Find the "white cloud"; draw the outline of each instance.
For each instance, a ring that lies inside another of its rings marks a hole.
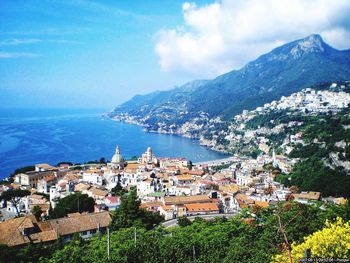
[[[330,45],[341,49],[350,48],[350,36],[349,29],[350,19],[348,15],[350,11],[350,0],[320,0],[316,1],[302,0],[224,0],[199,7],[194,3],[184,3],[182,9],[184,20],[184,24],[175,29],[168,29],[157,32],[155,50],[160,58],[161,70],[175,72],[186,72],[198,77],[212,77],[242,66],[249,61],[281,44],[316,33],[321,34]]]
[[[28,44],[39,43],[43,41],[39,39],[20,39],[14,38],[12,39],[8,39],[1,41],[0,40],[0,45],[12,45],[16,46],[19,45]]]
[[[7,46],[15,46],[31,44],[40,43],[44,43],[63,44],[82,44],[82,42],[78,41],[63,39],[28,39],[21,39],[14,38],[10,39],[7,39],[0,41],[0,45]]]
[[[21,57],[38,57],[39,55],[35,53],[18,52],[0,52],[0,59],[18,58]]]

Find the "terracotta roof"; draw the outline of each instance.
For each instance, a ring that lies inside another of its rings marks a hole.
[[[315,200],[319,200],[321,195],[321,193],[319,192],[315,192],[312,191],[308,192],[302,192],[299,194],[294,194],[292,195],[296,198],[294,199],[300,199]]]
[[[82,215],[78,212],[74,212],[76,213],[71,213],[67,214],[67,217],[71,217],[69,218],[74,217],[79,217]]]
[[[82,173],[85,174],[92,174],[90,175],[96,174],[101,176],[103,173],[103,171],[98,169],[88,169],[90,170],[86,170]]]
[[[168,205],[171,204],[184,204],[204,202],[210,202],[210,198],[208,196],[204,195],[196,195],[194,196],[184,196],[166,197],[164,199],[164,204]]]
[[[105,199],[109,201],[109,202],[113,204],[114,203],[118,203],[119,201],[119,197],[115,196],[107,196]]]
[[[74,191],[79,191],[79,192],[84,190],[88,190],[91,186],[87,184],[83,183],[78,183],[76,186],[75,184]]]
[[[57,170],[57,167],[52,166],[48,164],[43,163],[41,164],[36,164],[35,167],[36,167],[48,170]]]
[[[200,176],[204,174],[204,171],[202,170],[190,170],[189,169],[188,174],[195,175],[199,175]]]
[[[219,185],[219,190],[225,192],[234,194],[237,193],[239,189],[237,185],[235,184],[231,184],[229,185]]]
[[[89,190],[93,195],[103,197],[107,196],[109,192],[105,190],[94,187],[93,187],[90,189]]]
[[[165,211],[172,211],[173,207],[172,209],[172,206],[168,205],[162,205],[161,208]]]
[[[98,224],[100,224],[100,227],[106,227],[109,225],[111,218],[108,211],[104,212],[87,214],[76,215],[72,217],[68,217],[57,219],[50,220],[46,221],[51,225],[51,229],[55,229],[60,236],[61,236],[75,233],[95,229],[97,229]],[[38,225],[41,223],[39,221]]]
[[[183,173],[188,173],[189,171],[190,170],[186,167],[182,167],[181,169],[180,167],[180,172]]]
[[[240,193],[236,195],[235,198],[236,199],[243,200],[247,200],[248,198],[249,197],[244,194],[240,194]]]
[[[264,201],[255,201],[255,205],[260,206],[258,207],[263,207],[264,208],[269,206],[269,203]]]
[[[22,234],[22,230],[30,228],[34,228],[34,222],[36,225],[36,220],[34,216],[25,216],[27,217],[14,218],[0,223],[0,243],[9,246],[14,246],[21,245],[32,242],[36,243],[41,242],[53,240],[51,238],[57,239],[54,233],[50,233],[46,235],[41,235],[38,233],[29,235],[29,237]]]
[[[186,204],[185,206],[187,210],[187,211],[192,212],[208,212],[219,211],[217,204],[213,203],[195,203],[191,204]]]
[[[36,243],[56,240],[59,236],[66,235],[98,228],[98,224],[102,227],[107,227],[111,220],[111,218],[108,212],[100,212],[102,213],[80,214],[78,213],[70,214],[71,217],[49,220],[41,222],[37,222],[34,216],[29,216],[11,219],[0,223],[0,244],[5,244],[9,246],[14,246],[26,244],[31,242]],[[22,231],[29,228],[36,233],[26,235],[22,235]]]
[[[175,177],[179,180],[193,180],[193,179],[192,175],[187,175],[181,174],[183,175],[178,175]]]
[[[30,195],[30,199],[34,199],[41,200],[43,199],[46,200],[43,195],[35,194],[36,193]]]
[[[156,207],[158,207],[162,206],[162,203],[160,202],[149,202],[145,203],[141,203],[140,208]]]
[[[51,181],[55,179],[55,176],[52,174],[48,174],[50,175],[45,175],[43,179],[41,179],[47,182]]]
[[[140,164],[136,163],[128,163],[126,167],[128,169],[133,169],[137,170],[139,168]]]

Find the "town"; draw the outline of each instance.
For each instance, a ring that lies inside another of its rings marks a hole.
[[[288,97],[282,97],[280,101],[275,101],[251,111],[246,111],[234,117],[235,121],[229,128],[231,133],[220,132],[237,149],[245,145],[255,145],[259,151],[255,156],[239,152],[225,159],[200,163],[193,163],[185,157],[158,157],[150,147],[138,158],[125,160],[118,145],[110,161],[90,162],[84,164],[60,163],[55,166],[43,163],[34,165],[33,170],[18,173],[13,176],[13,182],[5,182],[0,185],[1,206],[0,223],[0,243],[9,246],[17,246],[33,243],[50,242],[60,238],[65,242],[71,240],[75,234],[86,239],[99,232],[104,233],[110,225],[112,212],[119,208],[122,194],[136,188],[141,208],[160,215],[165,221],[164,226],[176,226],[177,219],[187,217],[202,217],[213,219],[218,216],[230,217],[247,208],[251,210],[261,208],[274,207],[278,202],[292,200],[305,204],[312,204],[319,201],[339,205],[346,203],[346,198],[328,196],[316,191],[301,191],[295,186],[287,187],[274,179],[281,174],[288,175],[301,158],[291,158],[288,154],[299,144],[305,144],[302,132],[283,135],[280,145],[276,146],[269,141],[267,135],[280,133],[286,127],[299,127],[303,122],[291,121],[285,124],[276,125],[272,122],[266,123],[272,127],[262,127],[257,124],[249,126],[249,122],[256,117],[287,109],[309,115],[313,114],[339,112],[350,104],[350,95],[342,90],[346,86],[340,86],[341,91],[317,91],[310,89],[305,89]],[[93,202],[91,209],[83,209],[85,200],[77,201],[77,210],[67,211],[52,218],[51,214],[62,200],[76,193],[88,196]],[[349,161],[335,159],[336,163],[340,162],[345,169],[349,169]],[[337,84],[333,83],[329,90],[337,88]]]
[[[115,153],[108,164],[89,164],[77,166],[62,163],[57,167],[46,164],[37,164],[34,171],[16,174],[13,183],[1,185],[1,193],[15,189],[24,189],[29,190],[29,194],[18,199],[16,205],[10,200],[1,202],[3,222],[0,223],[0,243],[10,246],[17,246],[32,242],[36,243],[52,241],[61,238],[65,241],[71,240],[74,234],[78,233],[82,238],[88,238],[98,232],[105,232],[111,220],[110,212],[118,209],[120,202],[120,196],[114,195],[112,189],[118,186],[128,190],[135,186],[143,208],[162,215],[166,221],[187,216],[216,215],[223,214],[229,216],[249,207],[266,207],[275,205],[277,202],[292,198],[296,201],[303,203],[308,203],[321,200],[321,192],[304,192],[298,193],[296,188],[287,188],[273,179],[290,160],[274,153],[273,156],[263,155],[256,159],[237,157],[231,157],[225,160],[198,164],[193,164],[185,158],[158,158],[149,147],[143,155],[136,161],[125,161],[120,148],[116,147]],[[90,213],[68,213],[67,217],[39,221],[32,215],[34,207],[39,207],[41,212],[40,218],[45,218],[61,199],[77,192],[88,195],[94,199],[94,211]],[[346,200],[342,198],[334,198],[328,197],[323,200],[337,204],[343,204]],[[14,218],[18,213],[22,216]]]

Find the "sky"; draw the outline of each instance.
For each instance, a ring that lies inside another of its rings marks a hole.
[[[0,0],[0,108],[93,108],[110,109],[138,94],[143,94],[157,90],[169,89],[195,79],[209,79],[234,69],[238,69],[248,62],[280,45],[318,32],[327,43],[338,49],[350,49],[350,0],[224,0],[220,1],[204,0],[190,2],[174,0],[150,0],[140,1],[116,0],[112,1],[84,0],[33,0],[29,1],[11,0]]]

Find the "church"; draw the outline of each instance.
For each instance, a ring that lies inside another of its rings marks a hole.
[[[112,158],[110,163],[108,163],[108,167],[112,168],[113,169],[123,170],[126,164],[126,163],[122,155],[121,154],[119,146],[117,146],[116,149],[115,153]]]
[[[143,155],[142,153],[141,162],[143,164],[151,164],[158,165],[158,160],[153,153],[152,148],[150,147],[148,147],[146,152]]]

